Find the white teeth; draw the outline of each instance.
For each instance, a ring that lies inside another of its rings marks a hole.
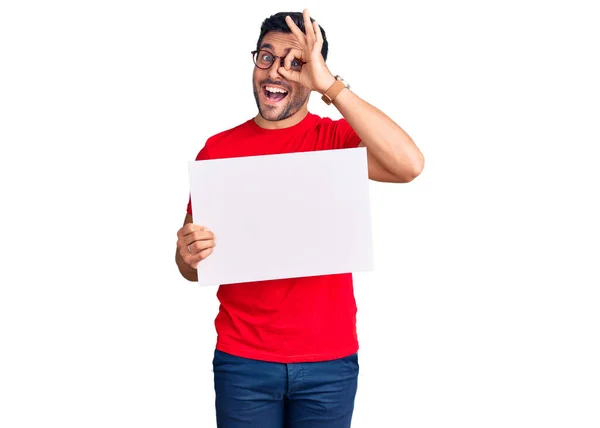
[[[279,88],[271,87],[266,87],[266,90],[273,93],[286,93],[288,92],[284,90]]]

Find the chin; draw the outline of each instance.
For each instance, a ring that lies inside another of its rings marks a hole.
[[[274,106],[266,103],[262,103],[259,106],[259,112],[262,117],[268,121],[278,121],[286,119],[294,114],[296,112],[289,112],[289,104]]]

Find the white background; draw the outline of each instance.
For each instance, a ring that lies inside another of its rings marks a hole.
[[[330,44],[329,68],[349,81],[356,93],[391,116],[412,136],[427,157],[424,173],[410,184],[371,184],[376,272],[356,275],[361,371],[353,427],[600,427],[600,362],[598,157],[600,105],[599,18],[592,1],[504,1],[320,2],[217,2],[203,7],[199,1],[5,1],[0,6],[0,177],[1,181],[0,418],[1,427],[215,427],[211,362],[215,338],[216,288],[201,288],[180,278],[174,263],[176,232],[183,222],[188,194],[188,164],[210,135],[241,123],[257,113],[251,90],[251,56],[262,20],[275,11],[308,8],[328,33]],[[340,117],[314,95],[309,106],[315,114]]]

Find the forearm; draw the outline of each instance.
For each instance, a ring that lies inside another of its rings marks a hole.
[[[372,157],[387,171],[397,177],[401,181],[410,181],[420,174],[423,168],[424,162],[423,155],[411,138],[404,130],[380,110],[363,100],[350,90],[344,89],[338,94],[333,103],[361,139]]]

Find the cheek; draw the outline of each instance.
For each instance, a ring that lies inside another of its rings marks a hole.
[[[310,90],[303,86],[298,84],[296,84],[295,86],[294,84],[293,90],[296,97],[301,98],[305,98],[310,92]]]
[[[252,79],[254,87],[255,86],[257,85],[259,80],[258,77],[256,70],[256,67],[254,72],[253,70]]]

